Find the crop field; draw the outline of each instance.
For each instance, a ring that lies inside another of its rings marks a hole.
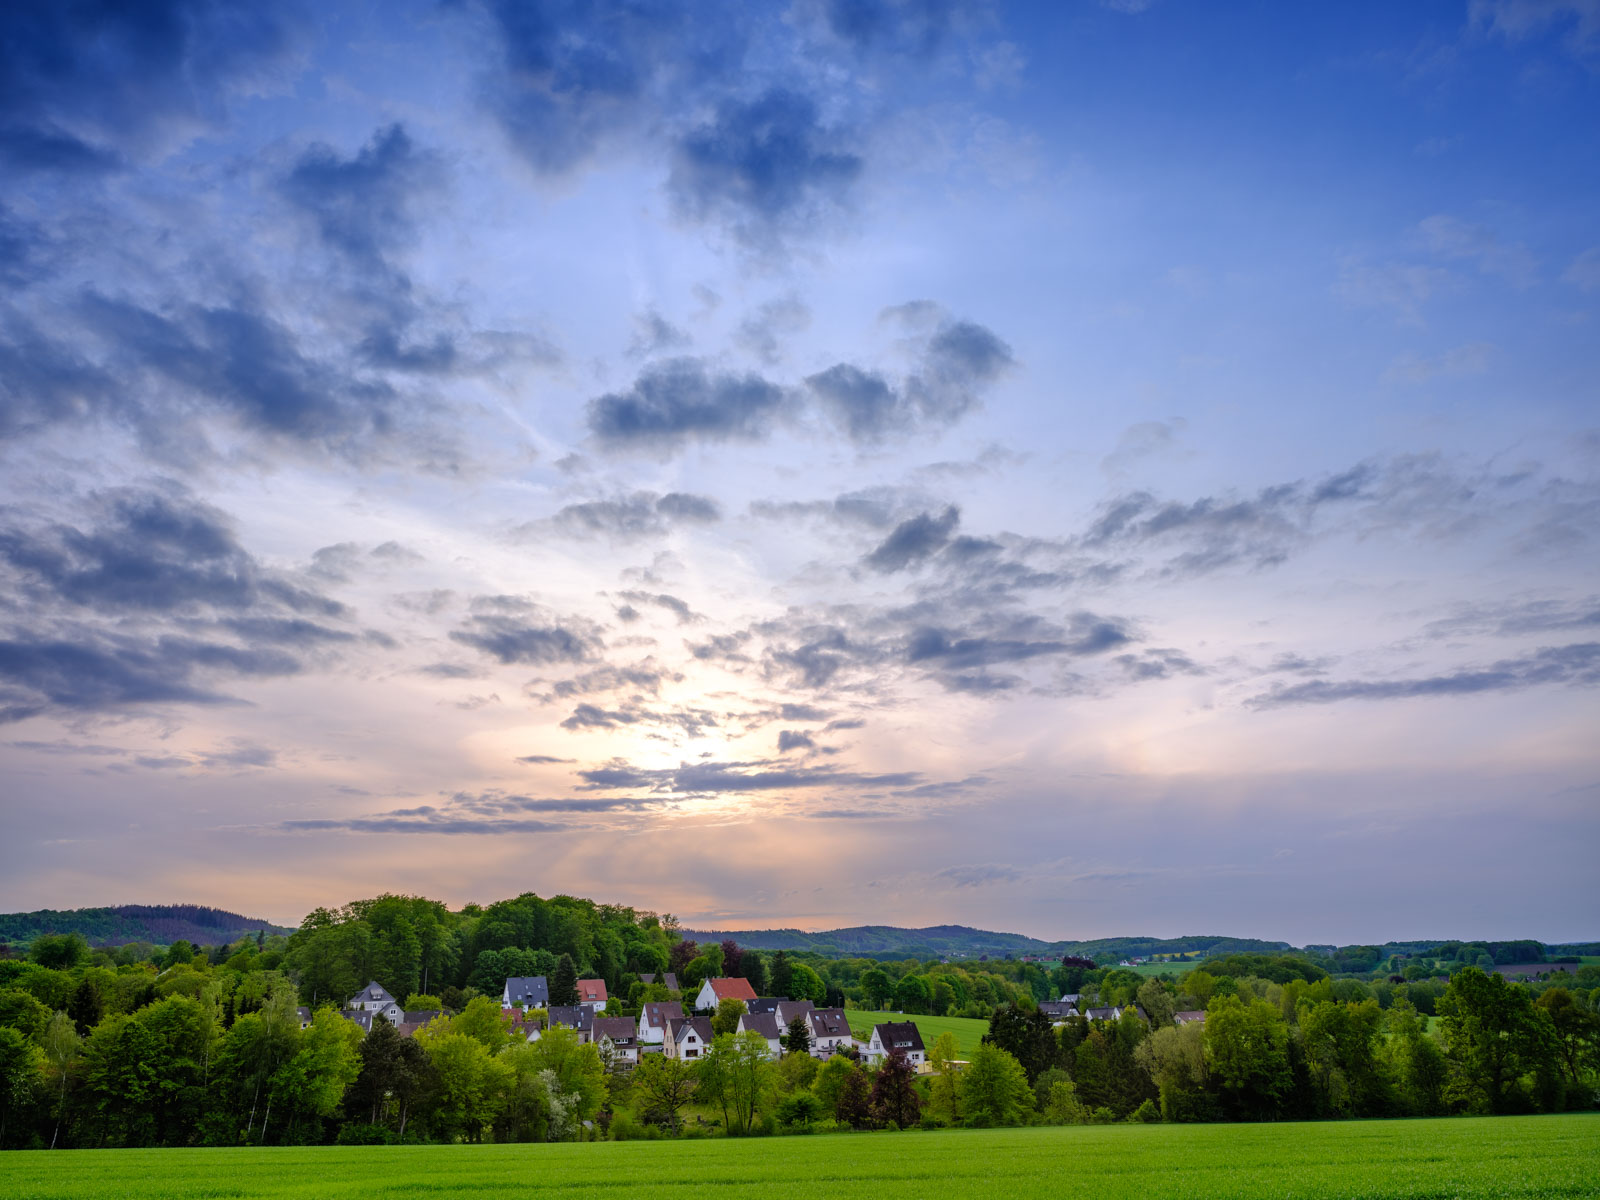
[[[873,1024],[911,1020],[916,1024],[926,1047],[931,1048],[934,1041],[944,1032],[953,1032],[956,1036],[963,1056],[968,1056],[977,1049],[982,1037],[988,1032],[988,1020],[977,1018],[943,1017],[915,1015],[910,1016],[894,1012],[874,1012],[863,1010],[846,1010],[846,1018],[854,1035],[864,1043],[871,1035]]]
[[[537,1145],[208,1150],[37,1151],[0,1153],[0,1194],[11,1200],[102,1200],[112,1197],[398,1200],[405,1198],[604,1196],[611,1200],[683,1195],[798,1200],[820,1196],[882,1200],[964,1197],[1057,1200],[1064,1194],[1111,1200],[1220,1198],[1593,1197],[1600,1193],[1600,1113],[1536,1117],[1234,1126],[1121,1126],[856,1134],[736,1140]]]

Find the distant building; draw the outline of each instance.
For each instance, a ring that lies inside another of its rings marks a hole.
[[[688,1060],[701,1058],[714,1039],[709,1018],[697,1016],[671,1019],[668,1024],[664,1044],[664,1052],[667,1057]]]
[[[593,1019],[592,1034],[594,1044],[611,1055],[611,1066],[614,1071],[627,1071],[637,1065],[641,1048],[636,1024],[631,1017],[617,1017],[611,1018],[597,1017]]]
[[[837,1052],[854,1046],[855,1041],[842,1008],[816,1009],[808,1014],[811,1036],[811,1055],[825,1060]]]
[[[875,1025],[864,1053],[869,1062],[878,1063],[890,1054],[903,1054],[912,1065],[920,1065],[926,1061],[926,1054],[920,1032],[914,1022],[889,1022]]]
[[[547,1010],[549,1028],[564,1027],[574,1030],[578,1034],[579,1043],[588,1044],[593,1040],[593,1024],[596,1019],[592,1008],[582,1005],[550,1006]]]
[[[787,1031],[780,1026],[774,1012],[756,1013],[746,1012],[740,1016],[737,1028],[738,1033],[755,1032],[767,1041],[769,1057],[776,1059],[782,1055],[782,1038]]]
[[[549,996],[548,981],[546,976],[514,977],[506,979],[501,999],[502,1007],[545,1008],[549,1007]]]
[[[604,1012],[608,1000],[605,982],[599,979],[583,979],[576,982],[579,1004],[592,1008],[596,1013]]]
[[[403,1012],[398,1002],[377,981],[372,981],[347,1002],[346,1009],[350,1011],[383,1016],[391,1025],[398,1026],[403,1018]],[[370,1019],[364,1027],[370,1030]]]
[[[747,1004],[756,998],[753,988],[748,980],[737,977],[719,977],[706,980],[696,997],[695,1008],[701,1011],[714,1011],[722,999],[739,999]]]
[[[667,1002],[648,1002],[643,1005],[638,1025],[638,1037],[641,1042],[647,1044],[660,1044],[664,1043],[667,1026],[671,1020],[684,1018],[684,1012],[680,1002],[671,1001]]]

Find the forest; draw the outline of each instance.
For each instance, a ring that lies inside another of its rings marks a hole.
[[[1073,955],[1056,962],[841,958],[686,939],[671,917],[569,897],[527,896],[459,910],[419,897],[389,895],[313,912],[286,938],[263,930],[227,943],[91,948],[80,934],[38,935],[23,955],[0,958],[0,1145],[8,1148],[583,1140],[1121,1121],[1234,1121],[1563,1111],[1594,1107],[1600,1094],[1600,965],[1579,963],[1571,973],[1517,983],[1494,971],[1496,956],[1525,957],[1537,944],[1441,943],[1404,952],[1345,955],[1365,973],[1330,973],[1331,955],[1238,952],[1181,964],[1155,976]],[[636,1015],[644,1002],[688,997],[707,976],[740,975],[761,995],[804,997],[819,1005],[986,1019],[984,1043],[963,1056],[951,1034],[929,1042],[924,1072],[893,1055],[876,1069],[842,1053],[822,1062],[808,1054],[803,1030],[790,1030],[776,1060],[758,1035],[735,1033],[739,1011],[716,1013],[712,1052],[694,1064],[649,1053],[634,1071],[560,1027],[529,1043],[500,1010],[499,992],[507,975],[550,977],[555,1004],[578,977],[604,979],[612,997],[605,1015]],[[339,1010],[368,981],[380,982],[409,1009],[442,1012],[408,1038],[378,1018],[367,1036]],[[1052,1018],[1039,1005],[1076,992],[1080,1009],[1119,1007],[1120,1016]],[[658,977],[674,971],[683,991],[671,993]]]

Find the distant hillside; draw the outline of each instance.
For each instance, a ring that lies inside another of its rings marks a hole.
[[[267,921],[209,907],[193,905],[126,905],[58,911],[48,910],[16,914],[0,914],[0,942],[25,943],[42,934],[81,933],[92,946],[112,946],[141,941],[167,946],[179,939],[206,945],[224,944],[264,930],[268,935],[292,933]]]
[[[732,938],[742,946],[764,950],[812,951],[829,957],[873,957],[887,959],[945,957],[971,958],[1032,956],[1058,958],[1068,954],[1104,959],[1161,954],[1196,954],[1200,956],[1239,953],[1273,953],[1290,948],[1289,943],[1210,936],[1194,936],[1170,939],[1131,937],[1049,942],[1017,934],[986,931],[957,924],[912,929],[887,926],[863,926],[810,933],[793,929],[720,931],[684,931],[683,936],[704,943]]]

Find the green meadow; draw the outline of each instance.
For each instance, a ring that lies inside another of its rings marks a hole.
[[[924,1200],[933,1197],[1058,1200],[1063,1195],[1093,1196],[1096,1200],[1187,1200],[1206,1198],[1593,1197],[1600,1194],[1600,1114],[1531,1117],[1254,1125],[1078,1127],[828,1135],[757,1139],[577,1144],[208,1150],[37,1151],[0,1153],[0,1194],[11,1200],[105,1200],[109,1197],[398,1199],[403,1198],[603,1196],[613,1200],[687,1194],[784,1200],[817,1197]]]
[[[846,1010],[845,1015],[853,1034],[864,1043],[871,1036],[872,1028],[876,1023],[910,1021],[916,1024],[927,1049],[943,1032],[953,1032],[964,1057],[976,1050],[982,1038],[989,1031],[987,1019],[914,1015],[891,1012],[875,1012],[864,1010]]]

